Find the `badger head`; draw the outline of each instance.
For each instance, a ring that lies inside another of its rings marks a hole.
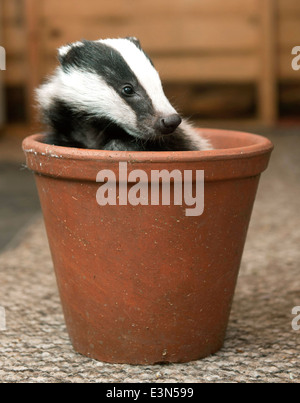
[[[37,91],[37,99],[50,125],[55,126],[54,118],[55,114],[50,112],[58,104],[63,105],[68,111],[67,115],[87,116],[96,121],[103,119],[116,125],[129,135],[137,139],[147,140],[157,138],[174,132],[181,123],[181,119],[166,97],[164,93],[159,75],[150,59],[142,49],[138,40],[134,38],[127,38],[123,39],[110,39],[95,41],[82,41],[59,48],[59,56],[60,66],[48,82],[40,87]]]

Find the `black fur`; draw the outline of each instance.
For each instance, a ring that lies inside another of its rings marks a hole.
[[[164,135],[156,139],[142,140],[134,137],[130,135],[120,127],[107,119],[98,119],[87,114],[75,112],[67,104],[60,100],[55,100],[54,104],[46,113],[48,124],[53,128],[47,134],[45,143],[49,144],[70,147],[89,149],[128,151],[189,151],[194,149],[193,145],[186,137],[179,127],[174,134]]]

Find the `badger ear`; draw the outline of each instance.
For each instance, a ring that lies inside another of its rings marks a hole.
[[[59,61],[61,64],[62,66],[66,61],[70,62],[74,56],[75,55],[70,54],[70,51],[77,48],[83,47],[87,41],[84,40],[73,43],[70,43],[66,45],[59,48],[58,51],[58,57]]]
[[[135,37],[126,37],[125,39],[129,40],[130,41],[136,45],[139,49],[142,49],[140,41]]]
[[[58,59],[61,65],[62,64],[63,64],[64,59],[72,48],[72,45],[68,44],[68,45],[63,46],[58,49]]]

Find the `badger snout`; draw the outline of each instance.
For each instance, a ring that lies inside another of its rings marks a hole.
[[[158,118],[155,124],[155,130],[162,134],[169,134],[173,133],[182,122],[182,121],[181,117],[177,114],[173,114],[168,116]]]

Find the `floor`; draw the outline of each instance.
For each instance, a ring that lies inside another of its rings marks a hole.
[[[2,163],[1,161],[0,166],[1,177],[0,175],[0,198],[1,202],[0,207],[0,251],[12,242],[17,233],[30,222],[33,216],[40,211],[39,201],[35,186],[33,175],[23,165],[10,162],[11,163]]]
[[[0,219],[1,227],[0,276],[1,291],[0,304],[6,311],[6,331],[0,331],[0,382],[53,382],[87,383],[100,382],[195,382],[200,383],[235,382],[262,383],[267,382],[300,383],[300,331],[292,329],[292,309],[300,304],[300,153],[300,128],[283,128],[263,133],[276,144],[269,169],[262,178],[249,232],[226,340],[224,348],[214,356],[188,364],[145,366],[111,365],[94,361],[75,353],[67,335],[58,295],[46,236],[39,208],[32,175],[22,168],[21,161],[11,149],[4,157],[0,142],[1,179],[0,184],[0,196],[1,200]]]

